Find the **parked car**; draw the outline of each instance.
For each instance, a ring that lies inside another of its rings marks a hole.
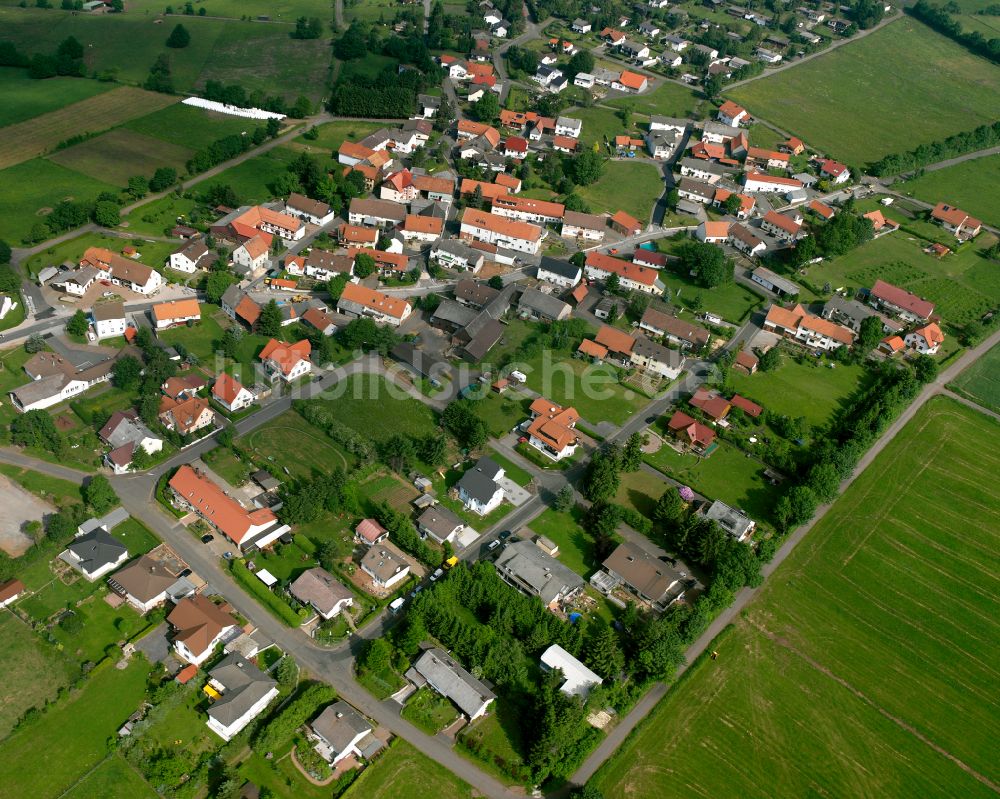
[[[490,552],[494,551],[497,547],[499,547],[501,542],[499,538],[497,538],[490,542],[487,548],[488,551]]]
[[[505,530],[499,534],[499,539],[501,540],[505,540],[510,537],[511,537],[512,533],[510,530]]]
[[[201,542],[207,544],[214,540],[214,535],[210,534],[206,534],[201,537]]]
[[[228,560],[232,560],[233,558],[233,553],[230,551],[228,551],[223,554],[224,559]]]
[[[444,571],[442,568],[438,568],[429,578],[431,582],[434,582],[444,575]]]

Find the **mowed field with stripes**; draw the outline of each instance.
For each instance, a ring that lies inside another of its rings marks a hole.
[[[1000,765],[995,744],[1000,738],[1000,492],[1000,422],[942,396],[927,403],[768,580],[759,597],[714,644],[719,659],[700,659],[595,778],[608,797],[800,797],[804,796],[995,797],[1000,788]]]

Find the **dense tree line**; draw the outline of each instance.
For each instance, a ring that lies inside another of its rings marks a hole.
[[[258,126],[247,136],[233,134],[214,141],[206,149],[198,151],[186,164],[187,171],[191,174],[196,174],[207,170],[216,165],[231,159],[263,143],[269,138],[276,138],[280,131],[280,122],[275,119],[270,119],[265,126]]]
[[[336,694],[333,688],[324,683],[311,683],[301,688],[295,697],[278,711],[266,724],[261,726],[254,738],[254,748],[260,752],[269,752],[277,750],[290,741],[301,727],[318,713],[322,707],[336,699]]]
[[[1000,63],[1000,36],[988,39],[979,31],[964,32],[960,23],[951,14],[961,13],[961,8],[953,1],[944,6],[932,4],[924,0],[919,0],[915,5],[905,8],[904,11],[943,35],[947,36],[976,54],[996,63]]]
[[[879,177],[906,173],[928,165],[972,152],[993,147],[1000,143],[1000,121],[980,126],[973,130],[956,134],[945,139],[921,145],[911,151],[899,154],[890,154],[870,165],[869,171]]]

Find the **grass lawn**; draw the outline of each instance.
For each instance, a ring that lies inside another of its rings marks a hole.
[[[397,433],[418,437],[437,435],[438,427],[435,412],[422,402],[413,398],[401,389],[378,375],[360,374],[351,376],[323,394],[322,399],[316,400],[338,420],[364,436],[382,438]],[[385,420],[392,420],[391,426],[387,428]]]
[[[5,699],[0,705],[0,739],[6,737],[16,720],[30,707],[43,705],[45,701],[53,697],[59,688],[69,684],[78,674],[78,667],[51,645],[45,642],[25,624],[10,613],[0,614],[0,647],[6,656],[6,665],[3,694]],[[40,681],[39,674],[44,674],[46,679]]]
[[[831,369],[827,364],[803,359],[802,364],[784,353],[781,367],[771,372],[759,372],[749,377],[731,370],[729,380],[734,392],[754,400],[770,411],[795,418],[803,415],[811,426],[822,427],[828,425],[850,395],[856,391],[865,372],[863,366],[840,364]]]
[[[30,118],[3,129],[5,145],[0,154],[0,168],[5,168],[53,151],[59,143],[75,135],[105,131],[121,123],[176,102],[176,98],[131,87],[120,87],[113,91],[91,92],[91,96]],[[0,8],[0,29],[3,29],[3,20],[9,9]],[[90,81],[79,80],[84,85]],[[36,85],[45,82],[33,81]],[[45,88],[40,93],[45,97]]]
[[[80,485],[31,470],[7,464],[0,464],[0,471],[21,485],[27,490],[39,496],[58,507],[81,502],[81,494]]]
[[[214,141],[229,135],[239,135],[254,128],[261,123],[255,121],[209,111],[178,103],[127,122],[124,127],[130,130],[194,150],[205,148]]]
[[[34,158],[0,170],[0,237],[13,245],[23,241],[36,223],[44,222],[44,216],[59,202],[69,198],[83,202],[92,202],[102,191],[117,192],[120,187],[106,182],[96,180],[41,158]]]
[[[186,161],[195,153],[191,149],[121,128],[117,128],[95,138],[52,154],[49,160],[93,178],[122,186],[126,185],[130,177],[139,175],[150,178],[159,167],[171,167],[183,174]]]
[[[1000,345],[993,347],[989,352],[960,374],[957,379],[949,385],[951,389],[984,407],[1000,413]]]
[[[647,517],[651,518],[656,503],[667,487],[662,478],[643,469],[632,472],[621,472],[619,489],[615,497],[615,502],[630,508]]]
[[[226,447],[218,446],[206,453],[202,458],[207,465],[233,487],[238,487],[245,483],[249,477],[250,471],[250,465],[241,461],[237,455],[230,449]]]
[[[757,123],[751,126],[749,130],[749,142],[753,146],[769,149],[777,149],[778,145],[785,141],[785,137],[765,125]]]
[[[0,752],[0,771],[6,775],[8,789],[12,795],[45,799],[58,797],[108,755],[107,740],[139,705],[144,695],[149,666],[142,657],[136,657],[126,670],[117,670],[111,664],[90,675],[81,691],[5,740]],[[53,741],[59,741],[58,748],[51,745]]]
[[[160,795],[145,781],[143,776],[130,765],[121,755],[115,754],[109,756],[94,770],[64,795],[62,799],[90,799],[97,796],[107,799],[155,799]]]
[[[257,0],[195,0],[194,5],[196,12],[204,6],[207,15],[214,17],[229,17],[240,19],[246,16],[253,17],[264,16],[274,22],[284,22],[291,25],[300,16],[315,16],[327,22],[331,15],[331,5],[323,0]],[[127,10],[155,13],[162,13],[164,6],[161,0],[131,0]]]
[[[860,40],[777,75],[753,81],[726,94],[750,111],[848,164],[858,165],[994,121],[1000,78],[1000,69],[918,22],[905,17]],[[913,127],[915,117],[923,120],[918,130]],[[928,108],[935,109],[932,115],[922,114]],[[893,80],[886,80],[887,70]]]
[[[355,20],[367,22],[375,22],[382,18],[391,22],[400,7],[391,0],[344,0],[344,7],[345,21],[349,24]]]
[[[56,77],[40,81],[29,77],[26,69],[3,66],[0,70],[0,93],[4,98],[4,104],[0,111],[0,128],[22,122],[65,107],[113,89],[113,84],[67,77]]]
[[[193,684],[188,684],[183,691],[170,697],[151,711],[149,727],[143,731],[143,737],[151,739],[150,743],[155,742],[157,748],[170,752],[180,748],[191,753],[197,753],[217,748],[219,740],[206,726],[206,708],[209,702],[203,693]]]
[[[769,521],[774,505],[781,494],[781,490],[773,486],[764,477],[765,466],[729,444],[720,441],[718,448],[706,460],[690,454],[682,454],[665,445],[656,453],[646,456],[646,461],[660,471],[689,486],[710,499],[720,499],[733,507],[741,508],[750,516],[759,522]],[[666,487],[662,482],[659,492],[654,499],[658,499]]]
[[[579,522],[583,515],[582,511],[576,506],[571,512],[562,513],[550,508],[529,523],[530,529],[535,533],[551,540],[559,546],[558,560],[581,576],[587,578],[601,566],[595,553],[595,542],[583,529]]]
[[[133,394],[122,390],[108,384],[104,384],[105,390],[87,395],[71,401],[70,406],[84,425],[98,429],[107,421],[114,412],[130,408],[133,404]]]
[[[375,78],[389,65],[395,66],[398,62],[391,57],[369,52],[363,58],[344,62],[338,79],[349,80],[354,76],[369,78]]]
[[[693,304],[701,310],[717,314],[724,319],[735,324],[745,321],[754,308],[764,305],[764,298],[742,285],[733,283],[708,289],[696,285],[685,275],[680,275],[675,272],[665,270],[660,272],[660,277],[669,291],[674,304],[689,308]]]
[[[310,140],[300,136],[293,141],[308,151],[324,151],[327,155],[338,150],[341,144],[346,140],[357,141],[382,127],[377,121],[368,122],[364,121],[336,121],[317,126],[318,138]]]
[[[922,252],[927,242],[902,230],[870,242],[837,259],[809,267],[808,279],[814,286],[829,282],[834,289],[841,287],[869,287],[879,278],[924,297],[936,304],[936,310],[946,322],[958,325],[979,318],[1000,303],[1000,271],[995,264],[982,256],[981,252],[997,240],[993,235],[985,232],[956,252],[939,259]]]
[[[269,187],[279,175],[286,173],[288,166],[298,154],[295,150],[285,147],[277,147],[269,151],[223,171],[210,180],[207,184],[226,184],[231,186],[242,204],[255,204],[270,201],[274,196]]]
[[[290,410],[277,417],[270,423],[240,438],[237,443],[240,448],[247,449],[258,459],[273,464],[269,469],[278,479],[285,479],[285,468],[294,479],[306,479],[334,468],[341,468],[349,471],[354,462],[354,457],[345,452],[322,431],[306,421],[295,411]]]
[[[623,161],[613,161],[605,164],[602,174],[598,181],[588,186],[578,188],[578,192],[588,204],[594,213],[606,212],[613,213],[622,209],[644,223],[648,221],[657,200],[664,190],[664,183],[658,168],[648,163],[634,163]]]
[[[345,794],[346,799],[424,799],[430,796],[440,799],[468,799],[473,796],[472,788],[401,739],[395,739],[390,748],[369,765]]]
[[[221,307],[203,302],[200,306],[201,312],[201,320],[192,327],[181,326],[162,331],[156,336],[163,342],[170,345],[180,344],[186,348],[188,352],[194,355],[204,364],[210,365],[215,356],[215,344],[221,341],[224,329],[218,320],[222,315]]]
[[[995,613],[1000,587],[996,530],[1000,528],[1000,492],[992,477],[1000,466],[1000,426],[989,417],[939,397],[926,405],[796,548],[732,628],[713,644],[720,658],[701,660],[599,773],[596,782],[606,796],[660,797],[700,795],[798,797],[807,795],[907,797],[918,796],[994,797],[995,791],[975,778],[977,774],[995,784],[1000,777],[994,746],[1000,731],[995,699],[996,664],[1000,649],[1000,624]],[[976,507],[973,525],[966,510]]]
[[[968,213],[996,226],[1000,224],[1000,209],[996,200],[996,186],[1000,184],[1000,154],[971,160],[947,168],[925,173],[922,177],[899,184],[894,188],[919,199],[934,204],[942,201],[961,208]]]
[[[24,304],[18,296],[11,297],[17,304],[15,308],[7,313],[5,317],[0,322],[0,331],[10,329],[19,325],[24,321],[26,314]]]
[[[600,106],[593,106],[589,108],[575,109],[566,113],[571,117],[579,119],[583,122],[580,139],[582,147],[590,147],[597,141],[603,146],[604,142],[609,140],[613,143],[614,137],[627,132],[638,138],[641,138],[643,132],[639,126],[638,120],[633,121],[631,128],[627,131],[624,126],[616,110]]]
[[[130,232],[142,235],[160,236],[169,234],[170,230],[177,224],[179,218],[183,217],[183,222],[188,222],[188,218],[192,211],[200,205],[195,201],[170,195],[141,207],[131,214],[124,218],[126,222],[121,226]],[[180,273],[172,273],[179,279],[190,279],[188,275]]]
[[[524,759],[520,752],[521,748],[520,728],[517,708],[499,698],[491,708],[489,713],[461,731],[460,740],[468,749],[461,746],[456,750],[461,754],[466,754],[477,763],[506,782],[510,782],[512,778],[510,772],[524,768]]]
[[[488,454],[490,458],[504,468],[506,477],[521,486],[527,486],[533,478],[531,474],[527,470],[508,459],[495,450],[491,450]]]
[[[626,107],[631,107],[636,113],[652,114],[683,118],[693,116],[695,111],[699,109],[703,101],[691,90],[675,83],[663,81],[653,90],[639,95],[611,100],[606,104],[617,108]]]
[[[73,610],[81,616],[84,626],[79,632],[71,634],[66,632],[57,625],[51,629],[51,633],[61,647],[73,658],[79,662],[97,662],[103,657],[107,648],[133,636],[148,625],[148,621],[126,603],[114,610],[103,599],[108,593],[108,588],[99,581],[95,585],[100,586],[81,606]]]
[[[239,766],[240,776],[261,787],[268,787],[274,796],[293,796],[297,799],[329,799],[332,795],[331,788],[317,786],[307,781],[288,756],[273,760],[266,760],[262,754],[252,753],[250,757]]]
[[[458,717],[458,713],[454,705],[447,699],[429,688],[421,688],[407,702],[402,711],[402,717],[414,724],[429,735],[434,735],[449,726]]]

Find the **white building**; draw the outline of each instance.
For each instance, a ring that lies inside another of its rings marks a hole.
[[[201,240],[188,243],[170,255],[168,266],[176,271],[190,274],[194,273],[199,266],[208,267],[212,259],[212,252]]]
[[[561,116],[557,118],[555,130],[556,135],[568,136],[575,139],[580,137],[582,129],[582,120]]]
[[[211,688],[217,699],[209,706],[207,726],[224,740],[229,741],[241,731],[269,705],[278,695],[277,683],[239,653],[232,653],[222,660],[209,674],[209,680],[206,689]]]
[[[605,237],[607,226],[606,218],[602,216],[573,211],[565,211],[562,223],[560,235],[567,238],[572,238],[590,242],[601,242]]]
[[[542,666],[546,671],[560,670],[565,680],[560,687],[560,691],[568,695],[586,698],[592,688],[601,685],[603,681],[601,677],[588,668],[580,661],[560,646],[554,643],[544,651],[540,658]]]
[[[253,274],[259,273],[265,270],[268,264],[270,243],[264,236],[256,235],[235,248],[232,254],[232,259],[235,264],[243,267]]]
[[[128,323],[123,302],[107,302],[98,304],[92,307],[91,313],[95,334],[98,340],[124,335]]]
[[[543,235],[542,228],[533,224],[516,220],[507,219],[501,216],[472,208],[466,208],[462,215],[460,234],[463,238],[470,239],[534,255],[538,253]]]
[[[482,457],[472,468],[466,471],[456,485],[459,498],[466,508],[484,517],[501,505],[504,499],[504,490],[499,481],[504,478],[505,470],[489,457]]]
[[[318,201],[297,193],[291,193],[285,205],[285,210],[288,215],[297,217],[313,224],[322,226],[328,224],[336,217],[336,213],[328,204]]]

